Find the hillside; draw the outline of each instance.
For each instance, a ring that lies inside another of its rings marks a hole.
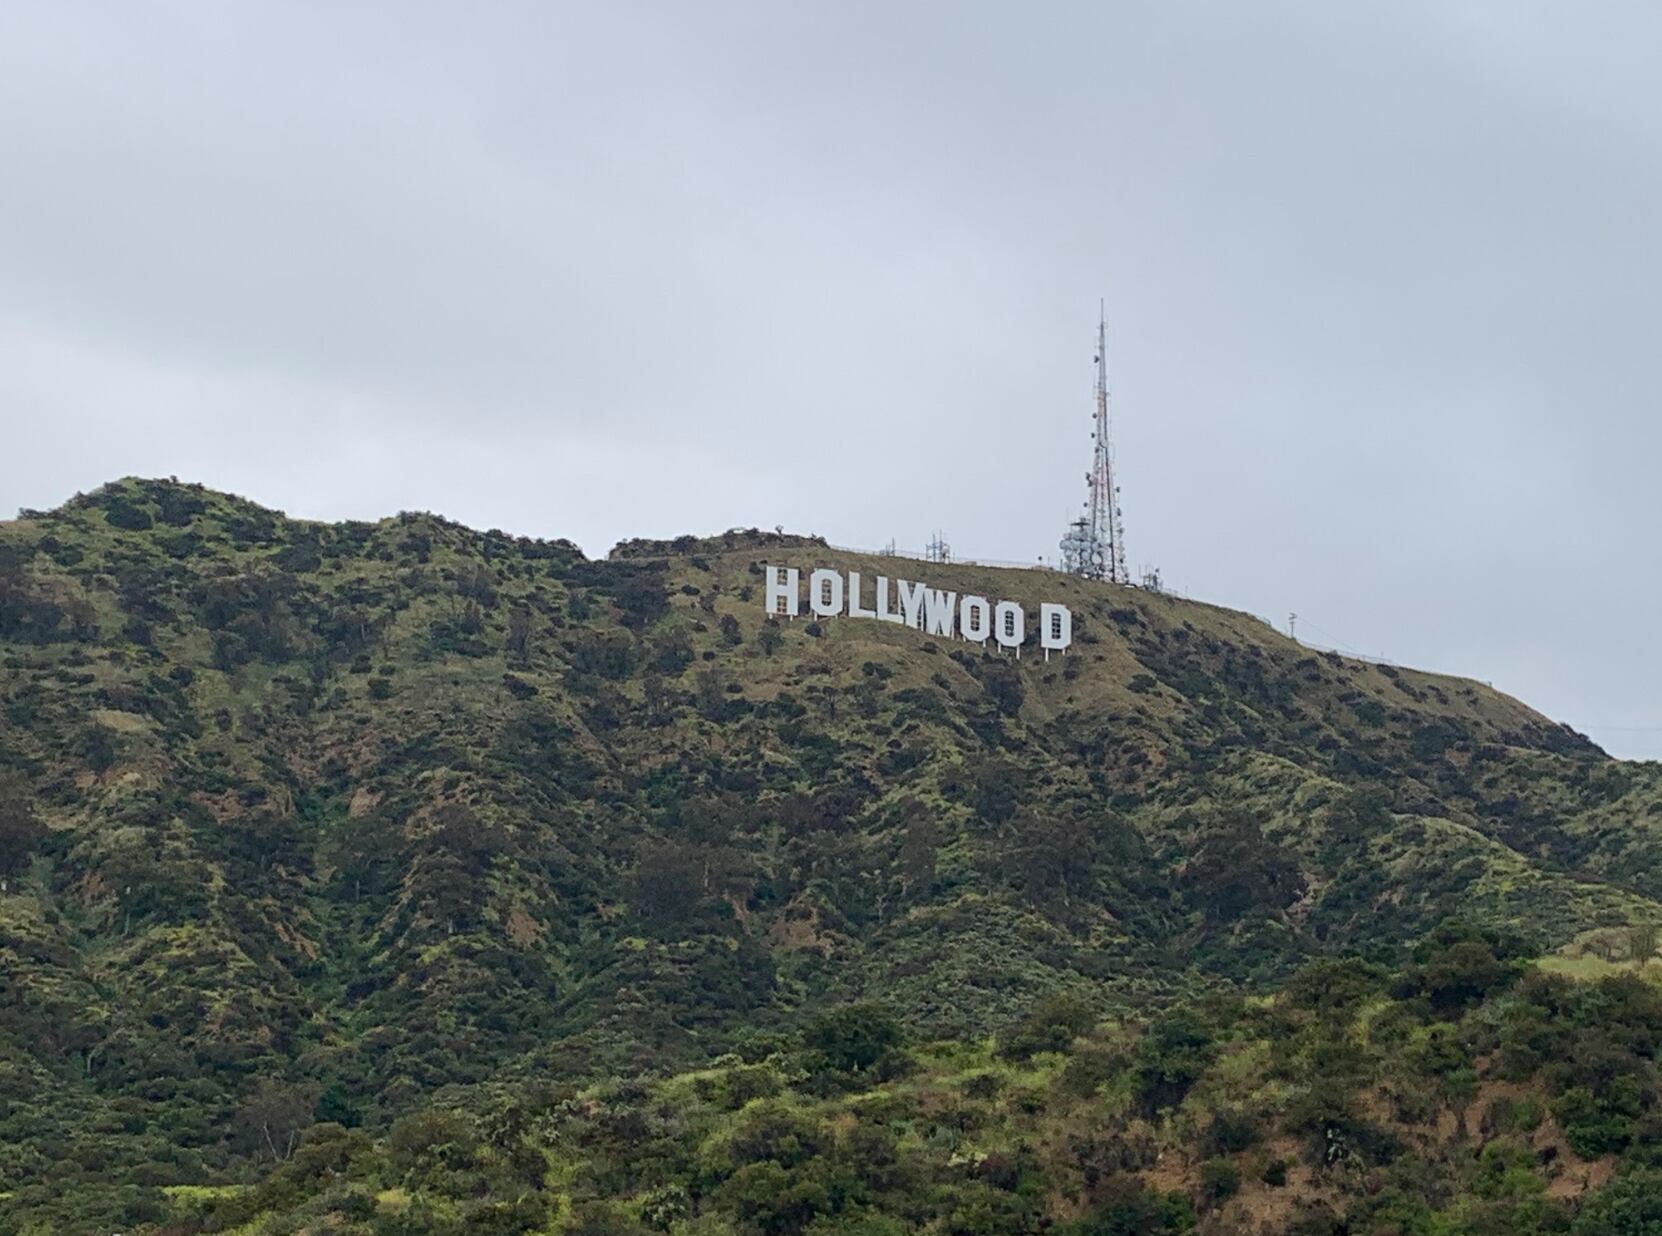
[[[337,525],[302,522],[199,486],[127,480],[0,528],[0,1193],[0,1228],[77,1204],[136,1226],[162,1186],[218,1183],[291,1155],[313,1122],[381,1132],[405,1114],[523,1086],[670,1078],[732,1052],[750,1067],[792,1051],[826,1008],[880,1003],[906,1043],[978,1043],[1063,998],[1093,1026],[1271,991],[1313,960],[1345,957],[1400,968],[1458,916],[1502,959],[1546,955],[1662,920],[1662,779],[1655,766],[1620,763],[1521,703],[1473,682],[1312,653],[1243,613],[1053,574],[851,556],[810,540],[757,532],[626,545],[594,562],[569,543],[476,532],[427,514]],[[1075,642],[1065,655],[1013,657],[876,621],[766,618],[761,573],[770,562],[924,578],[941,588],[1071,607]]]

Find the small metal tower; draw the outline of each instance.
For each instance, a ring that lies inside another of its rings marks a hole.
[[[926,547],[925,561],[936,563],[949,563],[951,559],[951,550],[949,544],[945,542],[941,532],[937,530]]]
[[[1113,473],[1113,456],[1109,428],[1105,308],[1100,309],[1096,354],[1095,415],[1093,465],[1087,476],[1088,492],[1085,514],[1071,523],[1060,544],[1064,570],[1084,577],[1122,584],[1130,582],[1125,552],[1117,487]]]

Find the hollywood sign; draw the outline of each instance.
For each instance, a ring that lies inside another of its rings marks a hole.
[[[987,645],[988,641],[1019,652],[1029,633],[1027,613],[1018,602],[936,589],[919,582],[876,575],[868,590],[860,572],[817,568],[807,578],[806,611],[820,618],[844,616],[909,626],[929,634]],[[765,566],[764,609],[770,616],[792,618],[803,614],[802,577],[798,567]],[[1072,643],[1072,617],[1068,606],[1044,601],[1038,607],[1038,642],[1048,658],[1050,651],[1065,651]]]

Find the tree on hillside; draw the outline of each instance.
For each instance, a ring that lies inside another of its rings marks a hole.
[[[1209,923],[1230,923],[1254,910],[1277,915],[1302,894],[1306,882],[1293,853],[1265,837],[1258,820],[1246,810],[1231,808],[1207,820],[1191,821],[1200,833],[1196,849],[1178,874],[1192,902],[1200,907]]]
[[[586,631],[579,634],[571,648],[571,666],[579,673],[616,681],[628,677],[634,668],[637,652],[634,639],[624,631]],[[572,682],[573,689],[577,689],[581,684]]]
[[[987,693],[1002,714],[1013,717],[1019,714],[1025,697],[1025,690],[1021,674],[1012,663],[992,658],[979,666],[979,677]]]
[[[1631,960],[1642,966],[1656,955],[1658,942],[1658,926],[1653,922],[1634,924],[1629,930],[1629,941]]]
[[[652,840],[641,845],[631,880],[631,901],[640,918],[667,936],[686,929],[715,907],[717,898],[747,898],[756,881],[753,866],[739,850],[727,845],[679,840]]]
[[[679,675],[694,661],[696,654],[690,635],[685,628],[677,627],[666,633],[654,646],[651,655],[651,667],[665,676],[672,677]]]
[[[905,894],[926,893],[933,882],[936,874],[938,848],[940,843],[939,830],[933,817],[925,807],[913,800],[907,803],[905,829],[900,851],[900,868]]]
[[[514,665],[522,667],[529,663],[531,643],[531,612],[525,605],[516,605],[510,612],[505,645],[508,656]]]
[[[712,667],[700,671],[695,677],[694,702],[701,716],[708,720],[719,721],[725,718],[728,712],[727,691],[729,680],[719,667]]]
[[[0,892],[4,889],[5,880],[25,868],[38,847],[48,834],[47,828],[34,812],[26,787],[16,775],[0,775]]]
[[[1088,886],[1095,855],[1093,839],[1085,821],[1070,813],[1029,811],[1018,816],[1011,843],[1003,855],[1003,866],[1030,901],[1040,905],[1058,898],[1064,907]]]
[[[1347,792],[1329,808],[1328,828],[1337,839],[1346,843],[1357,843],[1389,829],[1392,823],[1389,794],[1379,786],[1363,786]]]
[[[661,931],[682,927],[693,918],[704,896],[700,847],[671,841],[647,842],[640,849],[632,879],[631,898],[637,913],[645,921]]]
[[[265,804],[227,821],[220,833],[227,859],[237,865],[238,877],[258,881],[275,867],[301,870],[309,866],[301,823],[292,812],[270,804]]]
[[[311,1122],[318,1095],[318,1088],[291,1084],[268,1078],[261,1078],[256,1082],[239,1107],[237,1119],[239,1139],[254,1156],[268,1155],[275,1161],[285,1160],[292,1154],[300,1134]]]
[[[1573,1236],[1662,1236],[1662,1173],[1651,1168],[1633,1172],[1596,1193],[1583,1207],[1571,1229]]]
[[[335,823],[325,835],[325,858],[338,888],[349,891],[350,900],[355,904],[367,896],[374,898],[386,894],[396,888],[399,862],[404,842],[402,827],[378,810],[361,815],[350,815]]]
[[[998,1055],[1012,1059],[1024,1060],[1041,1051],[1059,1051],[1067,1049],[1074,1039],[1088,1032],[1096,1021],[1096,1011],[1077,995],[1067,992],[1052,992],[1037,1001],[1022,1019],[998,1035]]]
[[[993,826],[1003,825],[1012,818],[1026,786],[1027,778],[1019,766],[1000,754],[975,762],[971,771],[968,789],[968,801],[982,820]]]
[[[902,1043],[903,1035],[900,1025],[888,1011],[876,1004],[865,1003],[846,1006],[821,1015],[808,1027],[803,1036],[804,1046],[812,1052],[823,1066],[840,1072],[861,1073],[872,1070],[885,1061]]]

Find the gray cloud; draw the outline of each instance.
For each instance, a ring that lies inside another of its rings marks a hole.
[[[963,554],[1020,561],[1053,554],[1087,464],[1091,335],[1097,296],[1109,301],[1117,437],[1132,554],[1193,595],[1250,610],[1361,650],[1491,680],[1629,755],[1662,754],[1652,537],[1661,505],[1649,476],[1662,443],[1650,350],[1662,314],[1656,8],[1645,4],[1445,3],[1342,5],[1262,4],[573,5],[11,4],[0,10],[0,501],[43,507],[119,474],[180,474],[318,518],[430,507],[474,524],[576,539],[597,554],[621,537],[782,523],[852,545],[919,545],[939,526]]]

